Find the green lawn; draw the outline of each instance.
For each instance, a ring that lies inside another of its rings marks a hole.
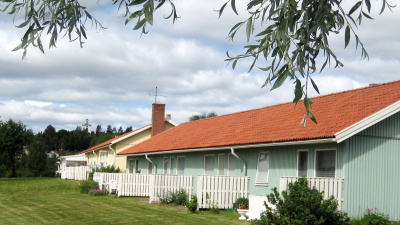
[[[91,196],[87,194],[80,194],[77,188],[79,181],[63,180],[56,178],[19,178],[17,179],[0,179],[0,224],[249,224],[248,222],[238,221],[239,214],[231,212],[223,212],[219,215],[213,215],[208,213],[202,212],[198,214],[191,214],[181,207],[176,207],[157,204],[148,204],[148,199],[144,198],[124,197],[126,198],[116,198],[112,196]]]

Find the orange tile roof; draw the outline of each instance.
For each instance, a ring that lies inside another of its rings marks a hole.
[[[149,125],[146,125],[146,126],[139,128],[129,132],[116,137],[99,144],[90,148],[79,153],[77,154],[80,154],[88,152],[102,147],[110,145],[113,141],[117,140],[123,137],[136,132],[141,129]]]
[[[313,123],[309,118],[306,127],[299,125],[304,113],[304,106],[302,101],[296,106],[292,103],[287,103],[246,111],[214,117],[183,123],[148,140],[118,153],[117,155],[145,153],[161,151],[206,148],[280,142],[334,138],[335,134],[369,116],[400,100],[400,81],[377,85],[372,85],[368,87],[321,96],[313,98],[312,112],[317,120],[318,124]]]

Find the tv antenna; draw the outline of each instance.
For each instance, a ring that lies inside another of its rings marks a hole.
[[[157,88],[156,86],[156,91],[155,95],[149,94],[149,96],[155,96],[155,103],[157,103],[157,96],[166,97],[168,97],[163,95],[158,95]]]

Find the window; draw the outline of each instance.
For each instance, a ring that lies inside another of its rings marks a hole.
[[[148,161],[148,174],[152,174],[152,170],[153,166],[151,162]]]
[[[228,156],[228,176],[234,176],[235,174],[235,165],[236,157],[234,155],[230,154]]]
[[[134,161],[135,160],[131,159],[129,161],[129,173],[133,173],[134,171],[133,172],[134,168]]]
[[[214,155],[208,155],[204,156],[204,174],[207,175],[214,175]]]
[[[170,159],[170,165],[169,174],[171,175],[173,175],[177,172],[173,171],[175,170],[175,165],[176,167],[175,163],[175,159],[176,158],[172,157]]]
[[[315,172],[316,172],[315,176],[318,177],[335,177],[336,157],[336,150],[319,150],[321,151],[316,151],[316,153],[315,160],[316,158],[315,167],[316,165]]]
[[[100,151],[100,164],[107,165],[108,165],[108,152],[106,151]]]
[[[298,177],[300,177],[307,176],[307,172],[308,156],[308,151],[306,150],[302,150],[298,151],[298,166],[297,164],[298,172]]]
[[[225,156],[223,154],[219,154],[221,155],[218,155],[218,174],[219,176],[223,176],[224,174],[224,168]]]
[[[177,175],[184,175],[185,161],[185,157],[177,157]]]
[[[269,153],[265,153],[265,152],[263,153],[259,153],[258,158],[257,170],[256,179],[256,185],[266,185],[268,184],[269,166]]]
[[[163,162],[163,174],[169,174],[167,173],[168,171],[168,157],[164,157]]]
[[[135,159],[135,173],[140,173],[139,168],[139,159]]]

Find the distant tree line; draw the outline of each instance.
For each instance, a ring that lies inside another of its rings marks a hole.
[[[57,158],[54,153],[53,157],[49,157],[48,154],[53,151],[63,155],[75,154],[122,134],[132,131],[131,126],[123,130],[121,126],[118,130],[108,125],[105,131],[103,131],[101,125],[96,126],[96,131],[89,132],[85,129],[83,130],[79,125],[75,130],[69,131],[62,129],[57,131],[54,127],[50,125],[42,132],[35,134],[30,130],[26,129],[26,126],[21,122],[16,122],[11,119],[3,122],[0,119],[0,177],[26,177],[49,176],[55,176]]]
[[[205,112],[200,113],[199,115],[195,114],[197,115],[191,115],[193,116],[189,117],[189,121],[192,121],[206,118],[218,116],[215,112],[211,112],[207,113]]]

